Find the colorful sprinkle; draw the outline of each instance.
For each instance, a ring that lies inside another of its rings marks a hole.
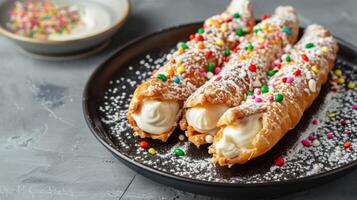
[[[177,72],[181,74],[185,72],[185,67],[181,66],[177,68]]]
[[[269,91],[269,87],[265,85],[264,85],[262,86],[261,87],[261,91],[264,95],[264,93],[268,93]]]
[[[272,76],[278,71],[276,70],[269,70],[268,72],[268,76]]]
[[[174,155],[177,156],[184,156],[185,154],[185,152],[181,149],[178,148],[174,150]]]
[[[249,69],[248,67],[249,71],[254,72],[256,71],[256,65],[252,64],[250,64]]]
[[[233,18],[237,18],[235,19],[240,18],[240,14],[238,13],[234,13],[233,16]]]
[[[322,49],[321,49],[324,54],[330,53],[329,52],[329,48],[327,47],[322,47]]]
[[[215,64],[213,63],[208,63],[208,71],[213,73],[214,71]]]
[[[312,122],[313,125],[318,125],[319,121],[317,119],[313,119]]]
[[[310,141],[305,139],[300,142],[306,147],[310,147],[312,145]]]
[[[230,56],[230,54],[231,54],[229,49],[226,49],[224,52],[224,56],[227,56],[225,57]]]
[[[212,57],[213,53],[212,51],[207,51],[205,55],[206,58],[208,58]]]
[[[148,152],[153,155],[156,154],[156,150],[154,148],[150,148],[149,147]]]
[[[291,58],[290,55],[286,55],[285,58],[286,63],[287,62],[291,62]]]
[[[197,32],[200,34],[203,34],[205,32],[203,28],[199,28]]]
[[[243,48],[247,51],[253,51],[254,50],[254,46],[252,45],[248,45]]]
[[[180,78],[178,77],[173,77],[173,82],[179,84],[180,82]]]
[[[355,105],[352,105],[352,109],[355,110],[357,110],[357,104],[353,104]]]
[[[282,156],[278,156],[280,157],[276,158],[275,163],[275,165],[280,167],[284,165],[285,162],[283,157]]]
[[[146,149],[149,147],[149,143],[146,141],[144,140],[140,142],[139,145],[141,148]]]
[[[284,33],[285,32],[287,35],[291,36],[289,35],[292,35],[292,32],[290,28],[286,26],[285,25],[282,29]]]
[[[340,84],[344,84],[345,83],[345,79],[343,78],[339,78],[338,80],[337,78],[337,83]]]
[[[220,39],[218,39],[217,41],[216,39],[216,44],[219,46],[223,46],[224,45],[224,41]]]
[[[197,35],[196,37],[196,41],[203,41],[204,39],[205,38],[201,35]]]
[[[309,60],[309,59],[306,54],[302,54],[301,56],[302,60],[308,62]]]
[[[341,125],[343,126],[347,125],[347,121],[343,119],[341,119],[340,122]]]
[[[343,146],[343,147],[348,148],[351,146],[351,143],[348,141],[344,143]]]
[[[181,46],[181,48],[185,50],[186,49],[188,49],[188,45],[186,43],[182,43]]]
[[[278,94],[275,94],[274,98],[275,102],[281,102],[284,98],[282,94],[280,93],[276,93]]]
[[[295,76],[300,76],[301,74],[301,70],[299,69],[297,69],[294,73]]]
[[[242,28],[238,28],[236,32],[237,36],[242,37],[240,36],[244,36],[244,30]]]
[[[221,68],[220,67],[216,67],[214,70],[214,74],[216,75],[220,73],[221,72]]]
[[[311,134],[310,134],[308,138],[309,140],[313,140],[316,139],[315,135]]]
[[[269,18],[271,16],[267,15],[262,15],[261,18],[261,20],[264,20]]]
[[[349,82],[347,85],[348,88],[351,89],[355,89],[356,86],[354,82]]]
[[[305,48],[309,49],[314,47],[314,44],[312,43],[307,43],[305,46]]]
[[[333,138],[333,134],[331,133],[330,133],[326,134],[326,135],[328,139],[332,139]]]
[[[342,70],[338,69],[336,69],[335,71],[334,69],[334,74],[338,76],[341,76],[342,74]]]
[[[166,81],[167,79],[166,75],[164,74],[157,74],[157,78],[163,81]]]
[[[316,66],[312,66],[311,69],[313,72],[317,74],[318,72],[319,74],[319,70]]]

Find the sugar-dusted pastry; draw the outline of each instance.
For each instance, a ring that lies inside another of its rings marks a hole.
[[[289,6],[280,6],[275,10],[275,14],[271,17],[263,21],[255,26],[253,34],[245,37],[237,48],[235,53],[232,53],[230,60],[225,66],[221,73],[206,83],[192,94],[184,104],[183,117],[180,123],[181,130],[185,130],[188,140],[198,147],[203,144],[212,143],[213,136],[217,133],[219,129],[216,125],[222,114],[229,108],[239,105],[245,98],[247,93],[253,90],[254,87],[259,87],[266,83],[268,69],[271,76],[274,72],[274,61],[283,54],[284,49],[291,49],[291,45],[296,42],[299,29],[298,20],[297,16],[293,8]]]
[[[147,80],[138,86],[134,93],[129,106],[128,115],[128,119],[135,131],[135,135],[166,141],[174,130],[178,123],[184,101],[199,87],[212,77],[212,71],[219,71],[223,63],[227,58],[231,49],[237,45],[243,36],[250,32],[254,24],[254,20],[250,0],[233,0],[224,13],[211,17],[205,21],[203,27],[199,29],[197,33],[191,35],[188,42],[179,44],[179,48],[168,60],[166,64],[162,67]]]
[[[226,111],[220,119],[218,123],[220,130],[215,137],[209,151],[213,156],[213,162],[222,166],[227,165],[242,164],[267,152],[291,129],[295,127],[300,120],[304,112],[312,103],[318,95],[322,86],[327,80],[329,72],[333,66],[335,61],[338,48],[336,40],[331,35],[324,27],[317,25],[311,25],[306,30],[305,34],[292,51],[290,56],[285,54],[281,69],[269,80],[268,87],[268,91],[264,93],[258,89],[242,104]],[[262,100],[256,101],[257,97]]]

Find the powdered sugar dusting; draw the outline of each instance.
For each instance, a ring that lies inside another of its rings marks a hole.
[[[110,135],[116,149],[123,155],[137,162],[161,171],[183,177],[199,180],[213,182],[246,183],[260,183],[293,179],[307,176],[332,170],[357,160],[357,139],[356,135],[357,127],[355,122],[357,111],[352,109],[352,105],[357,103],[357,94],[356,90],[349,89],[343,84],[330,83],[324,87],[319,98],[307,112],[299,124],[291,133],[286,135],[275,148],[264,156],[250,162],[246,165],[230,168],[215,166],[210,163],[211,158],[207,152],[207,146],[203,146],[199,150],[187,141],[179,141],[178,136],[184,132],[177,130],[167,143],[149,140],[150,146],[156,149],[157,153],[153,156],[145,149],[138,147],[141,139],[133,136],[133,131],[128,124],[126,115],[129,102],[133,92],[137,85],[150,76],[152,70],[160,66],[165,62],[166,54],[162,53],[158,55],[145,55],[140,59],[126,68],[118,75],[116,80],[110,81],[102,104],[99,109],[103,125]],[[343,69],[346,82],[357,79],[357,73],[345,62],[338,60],[336,68]],[[312,133],[315,137],[317,146],[304,147],[300,141],[308,138]],[[274,166],[274,161],[277,156],[284,156],[285,164],[280,167]],[[174,156],[173,151],[177,148],[182,149],[186,155],[178,157]],[[350,141],[352,150],[343,146],[345,141]],[[333,138],[328,140],[327,133],[333,133]],[[347,125],[341,125],[341,120],[345,120]],[[331,75],[330,80],[336,79],[335,75]],[[311,123],[314,119],[319,122],[316,124]],[[329,117],[329,113],[334,113],[334,117]]]

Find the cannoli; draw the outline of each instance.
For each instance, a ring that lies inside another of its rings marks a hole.
[[[220,119],[218,123],[220,130],[214,138],[213,144],[209,147],[209,153],[213,154],[213,163],[217,163],[222,166],[226,165],[231,166],[235,164],[242,164],[267,152],[291,129],[295,127],[300,120],[305,110],[311,105],[318,95],[323,84],[327,81],[329,72],[334,65],[338,48],[336,40],[331,35],[324,27],[317,25],[311,25],[306,30],[305,34],[292,51],[290,55],[284,55],[281,69],[268,81],[268,91],[264,94],[259,88],[254,94],[249,96],[245,102],[238,106],[227,110]],[[261,100],[256,101],[257,97]]]
[[[231,49],[235,47],[244,36],[249,33],[254,25],[254,20],[250,0],[233,0],[224,13],[211,17],[205,21],[203,27],[199,29],[197,33],[190,35],[190,41],[179,44],[178,50],[172,54],[165,65],[157,70],[151,77],[136,88],[130,103],[127,116],[129,122],[134,129],[135,134],[143,138],[147,137],[161,140],[165,142],[173,132],[178,123],[184,101],[199,87],[212,77],[210,71],[219,70],[223,62],[226,60]]]
[[[284,49],[291,49],[291,45],[295,43],[297,39],[299,28],[297,16],[293,8],[289,6],[281,6],[276,9],[274,15],[258,24],[254,28],[254,33],[244,38],[236,49],[236,53],[231,54],[231,60],[225,66],[221,73],[206,83],[192,94],[184,104],[183,117],[180,123],[181,130],[185,130],[186,135],[190,141],[198,147],[203,144],[212,143],[213,136],[217,133],[219,129],[216,125],[222,114],[229,108],[239,105],[245,98],[247,93],[255,87],[259,87],[266,82],[267,75],[269,68],[271,76],[275,72],[272,66],[275,67],[273,62],[279,56],[283,54]]]

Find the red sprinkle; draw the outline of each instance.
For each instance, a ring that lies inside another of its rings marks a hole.
[[[199,35],[196,37],[196,41],[203,41],[204,39],[205,38],[201,35]]]
[[[216,75],[220,73],[221,72],[221,68],[220,67],[216,67],[214,70],[214,74]]]
[[[207,57],[205,58],[209,58],[212,57],[213,53],[212,51],[207,51],[205,55]]]
[[[195,34],[191,34],[189,37],[190,41],[191,40],[195,39]]]
[[[237,45],[234,49],[233,51],[236,53],[240,50],[239,45]]]
[[[299,69],[295,71],[294,74],[296,76],[300,76],[301,74],[301,70]]]
[[[311,142],[308,140],[305,139],[300,142],[306,147],[310,147],[311,146]]]
[[[276,66],[279,70],[281,68],[281,64],[279,63],[280,64],[276,64]]]
[[[337,88],[331,88],[331,91],[335,93],[337,92]]]
[[[283,77],[282,80],[283,83],[286,83],[287,79],[287,77]]]
[[[301,56],[302,60],[306,61],[307,63],[309,60],[309,59],[306,54],[302,54]]]
[[[255,72],[256,70],[256,65],[252,64],[249,66],[249,70],[252,72]]]
[[[333,138],[333,134],[331,133],[330,133],[326,134],[326,135],[328,139],[332,139]]]
[[[315,125],[319,124],[318,123],[318,121],[319,120],[316,119],[312,120],[312,124]]]
[[[312,134],[310,135],[309,135],[308,139],[311,140],[313,140],[317,138]]]
[[[141,148],[146,149],[149,147],[149,143],[146,141],[144,140],[140,142],[139,145]]]
[[[280,167],[283,166],[285,162],[283,157],[281,156],[279,156],[275,161],[275,165]]]
[[[340,123],[343,127],[344,126],[348,124],[347,123],[346,120],[342,119],[341,118]]]
[[[221,80],[222,77],[219,75],[217,75],[215,79],[215,81],[217,81]]]
[[[261,20],[264,20],[269,18],[271,16],[267,15],[262,15],[261,18]]]
[[[229,57],[224,57],[223,60],[224,58],[224,62],[228,62],[229,61]]]

